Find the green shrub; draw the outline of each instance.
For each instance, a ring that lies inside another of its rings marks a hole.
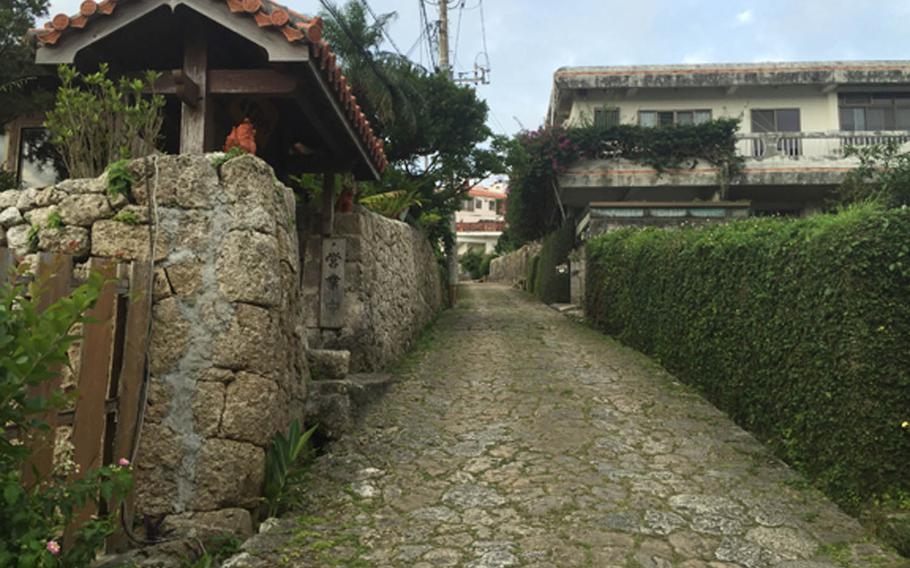
[[[527,269],[527,275],[525,285],[525,290],[532,293],[535,293],[535,283],[537,279],[537,275],[540,258],[540,255],[535,255],[529,261]]]
[[[499,256],[495,254],[489,254],[484,256],[482,261],[480,265],[480,277],[484,278],[485,277],[489,276],[490,272],[491,262]]]
[[[574,246],[574,224],[567,221],[558,229],[547,236],[543,239],[533,287],[534,293],[545,303],[570,302],[570,275],[568,270],[560,271],[559,266],[565,268],[569,254]]]
[[[595,325],[657,359],[683,380],[695,386],[744,427],[752,431],[848,510],[856,511],[872,501],[906,500],[910,490],[910,429],[901,428],[910,411],[910,209],[884,211],[868,205],[849,209],[837,215],[819,215],[800,220],[761,219],[708,228],[621,230],[598,237],[588,244],[587,313]]]
[[[463,271],[469,275],[471,279],[480,279],[480,270],[484,255],[481,251],[474,249],[470,249],[460,256],[459,263]]]
[[[34,396],[34,389],[54,375],[53,369],[67,363],[67,349],[79,338],[69,332],[75,323],[85,321],[83,315],[96,301],[103,282],[100,276],[93,274],[88,282],[42,311],[38,307],[40,295],[38,285],[33,286],[28,295],[20,285],[0,284],[0,422],[9,432],[16,431],[16,437],[0,436],[0,540],[0,567],[89,566],[109,535],[114,532],[120,502],[130,489],[132,480],[128,461],[88,471],[79,479],[68,481],[65,464],[55,464],[58,468],[51,476],[27,483],[22,475],[30,456],[29,446],[20,442],[49,428],[40,418],[46,410],[60,408],[66,398],[58,390],[50,401]],[[98,504],[103,512],[82,525],[69,545],[61,551],[63,529],[86,503]]]
[[[109,66],[102,63],[96,73],[83,74],[68,66],[59,66],[60,87],[57,92],[55,106],[46,116],[45,125],[50,132],[52,142],[58,150],[71,177],[76,178],[97,177],[113,162],[131,157],[140,158],[155,152],[163,121],[164,97],[160,95],[147,95],[161,74],[149,71],[141,78],[120,77],[117,81],[108,77]]]
[[[273,517],[284,511],[288,506],[295,488],[301,484],[306,470],[307,462],[311,455],[310,440],[317,427],[302,431],[299,420],[295,420],[290,424],[287,436],[277,431],[271,440],[266,457],[266,463],[263,490],[263,497],[266,517]]]

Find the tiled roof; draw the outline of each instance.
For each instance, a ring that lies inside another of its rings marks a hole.
[[[375,166],[380,172],[388,165],[382,140],[375,136],[369,122],[359,106],[347,80],[342,74],[335,55],[328,44],[322,37],[323,23],[321,18],[305,16],[270,0],[222,0],[231,13],[252,17],[261,28],[283,35],[288,42],[307,48],[316,67],[331,87],[351,125],[360,137]],[[35,33],[38,42],[45,46],[54,46],[70,34],[89,26],[93,21],[113,14],[119,2],[128,2],[132,0],[83,0],[79,13],[71,16],[62,13],[55,16]]]
[[[493,191],[483,188],[476,187],[469,190],[469,196],[474,197],[479,197],[490,198],[498,200],[503,200],[507,198],[507,194]]]

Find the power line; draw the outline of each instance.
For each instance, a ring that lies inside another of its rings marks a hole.
[[[359,51],[373,73],[389,90],[394,92],[394,86],[376,64],[372,55],[359,41],[347,25],[335,6],[333,6],[329,0],[320,0],[321,4],[330,14],[354,47]]]
[[[382,34],[395,50],[399,56],[404,57],[404,56],[394,41],[388,33],[383,22],[380,21],[377,15],[369,4],[367,0],[360,0],[360,2],[372,17],[375,23],[380,26],[380,30]]]

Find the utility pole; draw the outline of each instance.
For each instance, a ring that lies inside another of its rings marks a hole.
[[[449,60],[448,21],[448,0],[438,0],[439,16],[439,68],[446,78],[451,80],[453,76]],[[452,236],[452,244],[447,253],[448,279],[449,300],[452,307],[456,304],[457,296],[458,271],[457,246],[457,230],[456,217],[454,212],[449,219]],[[450,184],[455,182],[451,179]]]
[[[449,60],[448,20],[448,13],[447,0],[438,0],[439,14],[439,63],[440,71],[445,74],[448,78],[452,78],[452,72]]]

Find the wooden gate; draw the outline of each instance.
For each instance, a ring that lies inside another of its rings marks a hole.
[[[73,476],[117,462],[121,458],[131,459],[140,410],[145,372],[151,296],[149,292],[149,266],[145,263],[120,264],[108,259],[90,258],[88,270],[98,272],[106,279],[96,305],[88,314],[89,322],[83,324],[80,354],[74,369],[75,403],[70,408],[48,412],[41,419],[51,427],[47,431],[36,434],[28,444],[32,450],[30,464],[23,473],[27,486],[35,482],[35,471],[41,480],[53,472],[56,438],[61,427],[70,427],[74,462],[77,468]],[[35,278],[42,283],[39,309],[45,309],[75,287],[73,257],[61,254],[40,253]],[[62,369],[57,369],[54,377],[35,388],[31,394],[47,398],[62,387]],[[15,258],[9,249],[0,248],[0,278],[11,276]],[[96,512],[92,507],[85,507],[65,533],[65,542],[71,538],[75,527]],[[132,522],[132,496],[126,502],[126,522]]]

